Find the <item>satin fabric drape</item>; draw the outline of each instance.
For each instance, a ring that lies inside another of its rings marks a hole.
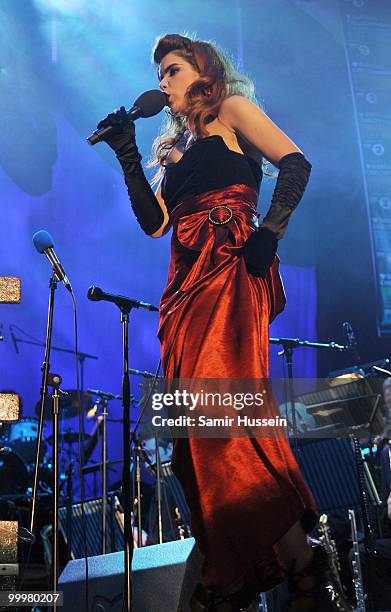
[[[242,254],[243,244],[257,224],[257,193],[247,185],[237,184],[220,190],[211,191],[184,201],[171,212],[173,228],[170,265],[167,285],[161,300],[159,333],[165,378],[267,378],[269,370],[268,324],[284,309],[285,296],[278,268],[278,257],[264,277],[254,277],[248,273]],[[183,438],[174,440],[173,469],[182,484],[191,512],[193,533],[204,556],[203,579],[205,586],[217,591],[228,587],[241,577],[246,576],[257,582],[260,589],[267,590],[284,578],[273,546],[295,522],[301,519],[306,530],[312,529],[316,519],[313,499],[303,480],[286,438],[265,439],[235,438],[228,439]]]

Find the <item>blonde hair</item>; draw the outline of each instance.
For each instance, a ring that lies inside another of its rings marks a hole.
[[[242,95],[257,104],[253,82],[246,76],[238,72],[227,56],[216,45],[209,42],[193,39],[176,34],[167,34],[157,40],[152,53],[153,62],[157,67],[168,53],[174,52],[193,66],[200,76],[188,89],[185,99],[187,106],[185,116],[167,111],[167,117],[162,127],[161,134],[155,139],[152,149],[153,158],[147,166],[161,165],[151,183],[156,184],[163,174],[165,162],[173,147],[184,140],[192,134],[197,138],[202,138],[208,136],[205,125],[217,117],[221,105],[224,99],[232,95]]]

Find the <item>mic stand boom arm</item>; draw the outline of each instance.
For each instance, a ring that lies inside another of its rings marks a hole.
[[[296,438],[298,432],[297,429],[293,378],[293,349],[300,347],[325,348],[333,349],[343,351],[348,350],[348,346],[340,345],[334,342],[328,343],[322,343],[303,340],[295,338],[270,338],[269,340],[270,344],[277,344],[282,346],[282,350],[277,355],[285,357],[288,373],[289,402],[291,411],[291,419],[293,434]]]

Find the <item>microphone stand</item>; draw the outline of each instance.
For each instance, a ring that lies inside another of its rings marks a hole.
[[[140,463],[141,457],[141,444],[138,438],[135,441],[136,467],[136,497],[134,505],[136,505],[137,515],[137,544],[138,548],[142,548],[142,510],[141,487],[141,467]]]
[[[141,483],[141,457],[147,465],[148,464],[153,473],[154,471],[154,467],[142,445],[141,441],[136,434],[136,429],[133,429],[132,438],[134,441],[134,445],[136,453],[136,496],[135,500],[137,504],[137,544],[140,549],[143,546],[142,541],[142,506]]]
[[[161,490],[161,462],[159,445],[157,436],[155,433],[155,445],[156,467],[156,484],[157,518],[158,535],[158,539],[159,545],[163,543],[162,513]]]
[[[145,378],[152,378],[158,380],[162,380],[165,378],[162,376],[157,376],[153,373],[146,371],[141,371],[137,369],[131,368],[130,368],[128,373]]]
[[[131,506],[131,490],[130,467],[131,454],[130,443],[130,407],[131,403],[130,384],[128,369],[129,345],[128,331],[129,321],[129,314],[131,310],[132,306],[120,305],[122,332],[123,359],[122,395],[123,411],[123,488],[124,524],[124,552],[125,556],[124,587],[124,608],[126,612],[131,612],[132,608],[131,564],[133,556],[132,511]]]
[[[67,470],[66,475],[67,480],[66,497],[66,523],[67,545],[67,551],[66,556],[68,562],[71,559],[72,545],[72,512],[73,490],[73,476],[74,462],[70,459]]]
[[[91,287],[88,291],[87,295],[88,299],[95,301],[105,300],[116,304],[121,312],[122,342],[123,350],[122,400],[123,406],[123,485],[124,533],[124,566],[125,564],[124,580],[123,609],[127,612],[131,612],[132,606],[131,564],[133,555],[133,550],[134,546],[132,529],[131,484],[130,472],[131,458],[130,414],[131,399],[129,371],[129,315],[132,309],[141,307],[153,311],[158,311],[158,308],[140,301],[127,298],[124,296],[117,296],[105,293],[99,288]]]
[[[346,346],[338,344],[334,342],[328,343],[322,343],[290,338],[270,338],[269,340],[270,344],[277,344],[282,346],[282,350],[277,354],[284,357],[286,361],[288,373],[288,387],[289,391],[288,395],[291,413],[291,419],[293,436],[297,437],[298,430],[297,432],[296,414],[294,394],[293,367],[293,349],[300,347],[325,348],[330,349],[334,349],[342,351],[347,350]]]
[[[58,586],[58,506],[59,498],[58,475],[58,466],[59,434],[58,427],[59,405],[59,386],[62,380],[59,375],[50,373],[50,354],[52,334],[55,291],[57,287],[57,277],[54,270],[53,270],[49,285],[50,289],[48,309],[47,327],[46,336],[44,361],[42,365],[41,401],[40,410],[36,457],[34,469],[34,476],[30,525],[30,530],[32,534],[34,533],[38,479],[39,461],[43,427],[44,407],[49,385],[54,387],[52,406],[53,410],[53,516],[52,573],[52,590],[56,593]],[[57,605],[55,602],[53,609],[57,610]]]
[[[80,373],[80,399],[81,401],[80,412],[83,417],[81,420],[80,426],[82,435],[82,444],[81,448],[82,466],[85,463],[84,452],[85,430],[84,419],[84,365],[86,359],[92,359],[97,360],[98,356],[83,352],[78,352],[77,358],[78,357]],[[37,346],[43,347],[46,345],[41,342],[18,337],[14,337],[15,345],[22,343]],[[51,345],[50,350],[74,355],[74,349],[67,349]],[[11,326],[14,329],[18,329],[23,332],[19,327]]]
[[[53,468],[53,520],[52,571],[52,588],[53,592],[57,592],[58,588],[59,560],[59,528],[58,521],[59,499],[59,413],[59,386],[61,382],[61,378],[57,376],[57,381],[53,383],[54,389],[52,406],[53,410],[53,454],[52,458]],[[57,604],[54,602],[53,610],[57,610]]]
[[[55,291],[57,287],[57,278],[53,269],[49,285],[50,291],[49,298],[47,324],[44,360],[41,368],[42,372],[41,389],[40,387],[41,397],[41,401],[39,419],[39,424],[37,441],[36,460],[35,459],[33,486],[30,522],[30,530],[33,534],[35,523],[36,499],[38,480],[39,460],[43,428],[44,406],[47,395],[49,379],[50,359],[54,305]]]
[[[79,410],[80,418],[79,425],[81,432],[81,438],[82,442],[81,447],[81,458],[82,468],[85,464],[84,446],[85,440],[84,407],[84,365],[86,359],[92,359],[97,360],[98,356],[83,352],[78,352],[77,357],[78,357],[80,373],[80,405]],[[42,342],[15,337],[14,340],[16,347],[18,343],[28,344],[42,347],[47,345]],[[55,346],[50,346],[50,350],[74,355],[74,349],[67,349]],[[39,445],[42,435],[38,434]],[[15,330],[16,326],[9,326]],[[19,327],[18,329],[24,333]],[[45,354],[45,362],[46,360],[46,352]],[[35,506],[35,500],[34,503],[34,508]]]
[[[156,492],[157,514],[157,520],[158,540],[159,544],[163,543],[162,511],[161,490],[161,463],[158,439],[156,433],[154,437],[155,443],[156,471]],[[149,379],[154,379],[153,384],[153,389],[156,389],[156,382],[163,379],[163,378],[147,371],[142,371],[135,369],[129,369],[129,373]],[[151,391],[142,398],[140,403],[143,404],[138,422],[138,424],[147,406],[151,393]],[[131,438],[135,440],[137,451],[138,451],[137,458],[138,460],[140,451],[143,452],[142,447],[136,433],[137,423],[136,425]],[[138,526],[139,547],[141,540],[141,511],[138,507],[138,519],[139,527]],[[143,453],[145,458],[150,466],[153,466],[147,457],[146,453]],[[141,496],[138,488],[138,498],[141,502]]]
[[[108,413],[107,409],[108,405],[108,399],[104,398],[97,401],[100,401],[102,405],[103,427],[102,442],[102,554],[106,554],[106,520],[107,498],[107,417]]]
[[[45,347],[45,343],[39,342],[40,341],[29,340],[22,338],[15,337],[15,342],[16,344],[20,343],[32,345],[41,347]],[[96,356],[88,353],[82,352],[78,352],[78,357],[80,362],[80,366],[81,374],[83,374],[83,365],[82,361],[87,358],[96,360],[99,358]],[[70,354],[74,355],[75,352],[74,349],[67,349],[51,345],[51,351],[61,352]],[[26,333],[18,327],[12,324],[12,329],[17,329],[23,333]]]
[[[107,427],[108,405],[109,398],[113,398],[112,394],[107,394],[98,390],[88,390],[98,396],[95,404],[97,407],[102,406],[101,414],[102,418],[102,422],[97,424],[97,431],[99,436],[100,427],[102,427],[102,442],[101,446],[102,460],[101,464],[102,482],[102,513],[101,517],[102,531],[102,554],[106,554],[107,540],[106,532],[107,534]],[[83,461],[83,466],[82,470],[83,478],[88,468],[86,469]],[[91,456],[95,443],[93,448],[88,450],[88,456]],[[99,412],[97,412],[97,417],[99,418]]]

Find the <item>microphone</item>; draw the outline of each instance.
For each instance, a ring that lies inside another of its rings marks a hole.
[[[146,118],[153,116],[161,112],[161,111],[167,104],[167,96],[161,90],[149,90],[140,95],[136,100],[131,108],[127,112],[129,119],[133,121],[139,118],[139,117]],[[110,132],[113,128],[112,126],[108,126],[95,131],[87,138],[87,142],[91,145],[94,145],[102,140],[104,136]]]
[[[122,399],[122,395],[115,394],[108,392],[103,391],[99,389],[90,389],[90,388],[86,391],[91,394],[96,395],[101,398],[110,400],[111,399]]]
[[[157,376],[153,373],[151,373],[147,371],[141,371],[137,369],[131,368],[127,371],[131,374],[142,377],[147,378],[153,378],[157,380],[162,380],[165,378],[162,376]]]
[[[358,352],[358,344],[352,327],[349,322],[345,322],[342,324],[347,340],[347,344],[346,349],[352,352],[353,359],[357,364],[360,360],[360,356]]]
[[[104,292],[100,287],[91,286],[88,290],[87,295],[88,299],[92,301],[102,301],[100,300],[111,302],[115,304],[119,307],[132,308],[143,308],[152,311],[158,312],[159,309],[155,306],[151,304],[142,301],[129,298],[120,295],[116,295]]]
[[[33,236],[33,242],[38,252],[45,254],[48,258],[52,266],[59,281],[63,282],[68,291],[72,293],[72,288],[70,283],[60,262],[55,253],[54,248],[54,244],[53,240],[51,236],[47,231],[43,230],[38,230]]]
[[[13,332],[13,330],[12,325],[9,325],[9,329],[11,338],[15,349],[15,351],[18,355],[19,353],[19,351],[16,338]]]

